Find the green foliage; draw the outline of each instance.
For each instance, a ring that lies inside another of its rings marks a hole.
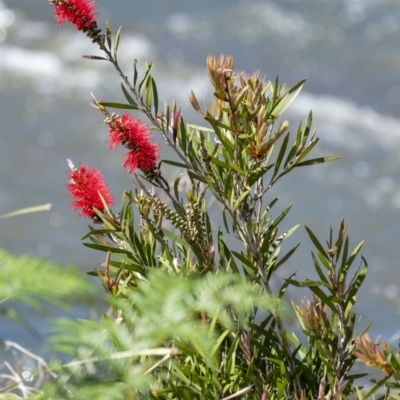
[[[125,299],[115,298],[112,302],[118,314],[124,317],[116,319],[105,317],[99,322],[62,320],[57,323],[57,333],[52,339],[55,348],[74,356],[74,361],[60,367],[61,378],[49,386],[44,392],[54,398],[63,398],[62,393],[66,391],[81,399],[112,399],[129,398],[129,393],[136,393],[137,398],[147,398],[151,396],[177,396],[183,381],[191,380],[192,384],[187,389],[188,396],[214,397],[223,394],[223,384],[211,386],[204,392],[204,383],[214,381],[220,374],[221,369],[229,367],[234,373],[235,367],[226,361],[230,358],[221,357],[222,353],[235,352],[240,338],[240,330],[237,325],[243,324],[256,306],[269,311],[277,306],[276,301],[262,295],[250,284],[243,281],[238,277],[225,274],[205,276],[201,278],[173,275],[154,270],[146,283],[142,282],[138,290],[128,292]],[[232,388],[238,387],[241,378],[230,376]]]
[[[21,302],[32,307],[42,309],[43,304],[39,300],[44,300],[52,304],[65,309],[72,301],[82,300],[89,295],[94,293],[94,285],[82,276],[76,267],[70,266],[62,266],[54,262],[36,257],[28,256],[15,256],[10,254],[4,250],[0,249],[0,303],[4,306],[8,305],[7,301]],[[10,314],[10,310],[6,308],[2,308],[2,313]]]

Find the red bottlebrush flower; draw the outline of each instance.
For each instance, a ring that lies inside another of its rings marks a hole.
[[[103,211],[105,208],[104,202],[108,207],[114,204],[113,197],[99,170],[94,168],[90,168],[86,165],[81,165],[79,169],[74,166],[70,160],[67,161],[71,169],[68,175],[70,179],[70,181],[67,186],[69,193],[73,199],[72,206],[72,210],[81,210],[80,212],[81,216],[88,217],[95,217],[96,215],[94,208]]]
[[[155,169],[158,156],[159,148],[158,144],[143,143],[137,150],[130,150],[125,156],[125,160],[123,165],[131,174],[134,170],[138,169],[142,170],[146,172],[150,172]]]
[[[117,116],[114,114],[107,119],[106,122],[110,127],[109,132],[110,135],[108,139],[107,144],[111,149],[115,149],[120,143],[129,149],[129,151],[126,155],[123,165],[130,173],[137,169],[149,172],[155,168],[158,157],[159,149],[159,145],[151,143],[152,136],[149,127],[141,123],[139,119],[134,119],[129,113],[125,113],[122,117]]]
[[[51,4],[55,4],[55,15],[57,23],[71,22],[79,30],[88,30],[97,27],[97,22],[96,24],[95,18],[98,14],[93,12],[95,6],[95,2],[91,0],[49,0]]]

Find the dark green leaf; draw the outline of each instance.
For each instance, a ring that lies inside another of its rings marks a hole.
[[[99,103],[105,107],[121,109],[133,110],[137,110],[139,106],[135,105],[128,104],[109,102],[101,102]]]
[[[162,160],[161,163],[162,163],[174,166],[181,168],[188,169],[188,166],[185,164],[178,162],[170,160]]]
[[[248,187],[250,187],[268,172],[274,165],[275,164],[271,164],[269,165],[264,167],[260,167],[255,169],[252,169],[249,174],[247,179],[247,183]]]
[[[245,174],[245,172],[241,169],[235,165],[231,164],[228,164],[218,159],[219,158],[212,157],[211,162],[216,165],[217,165],[226,169],[232,169],[237,172],[241,175],[244,176]]]
[[[151,87],[152,87],[153,95],[154,114],[155,115],[157,116],[158,112],[158,102],[159,102],[158,98],[158,94],[156,84],[154,79],[152,78],[151,77],[152,82]]]
[[[112,246],[113,245],[104,245],[92,243],[83,243],[84,246],[98,250],[106,252],[110,251],[111,253],[115,253],[130,254],[127,250]]]
[[[352,281],[349,285],[348,294],[347,292],[345,303],[346,305],[351,302],[353,305],[355,301],[355,296],[362,284],[367,274],[368,270],[368,266],[365,259],[362,257],[365,267],[358,271],[356,273],[352,280]]]
[[[314,245],[327,260],[328,258],[326,252],[323,247],[318,240],[312,231],[306,225],[305,228],[310,238]]]
[[[293,254],[297,249],[299,247],[300,243],[298,243],[281,258],[279,262],[277,262],[274,266],[273,271],[275,271],[287,261]]]
[[[323,273],[318,262],[318,261],[315,256],[313,252],[311,252],[313,263],[316,270],[320,279],[327,285],[330,286],[329,282],[326,277]],[[320,255],[320,252],[319,253]]]
[[[139,108],[136,103],[133,99],[129,93],[126,89],[124,85],[121,82],[121,87],[124,95],[127,100],[128,101],[130,105],[138,107],[136,108],[138,109]]]
[[[134,59],[133,63],[134,71],[133,86],[136,90],[136,85],[138,76],[137,67],[136,68],[137,64],[137,59]]]
[[[242,192],[240,196],[235,201],[232,208],[232,212],[236,212],[236,211],[238,208],[245,200],[248,196],[250,191],[248,190],[244,190],[246,191]]]
[[[353,251],[350,256],[346,262],[344,266],[341,270],[341,273],[345,274],[348,270],[354,261],[364,243],[364,240],[360,242]]]
[[[269,228],[271,231],[276,228],[279,224],[286,216],[289,212],[292,206],[292,204],[287,205],[285,208],[277,217],[272,223]]]
[[[272,177],[272,181],[277,175],[287,149],[288,141],[289,141],[290,133],[288,132],[285,137],[282,143],[277,159],[275,164],[275,168]]]
[[[235,251],[231,251],[231,253],[243,263],[243,265],[245,265],[251,269],[255,271],[257,270],[257,267],[243,254]]]
[[[326,157],[321,157],[305,161],[298,164],[295,164],[294,167],[301,167],[310,165],[314,165],[337,160],[341,158],[341,156],[330,156]]]

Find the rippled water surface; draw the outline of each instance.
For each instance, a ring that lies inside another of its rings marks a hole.
[[[114,29],[123,24],[120,60],[127,74],[131,74],[132,58],[142,65],[146,59],[157,61],[156,76],[160,98],[170,101],[174,96],[183,107],[186,121],[197,118],[187,105],[187,94],[192,88],[199,97],[210,95],[204,66],[207,53],[234,55],[236,69],[250,71],[260,69],[271,80],[278,74],[281,82],[292,84],[307,78],[305,89],[285,116],[294,128],[312,110],[320,142],[316,154],[340,154],[342,159],[330,165],[300,169],[281,181],[273,191],[279,195],[281,207],[294,202],[286,227],[299,223],[310,227],[321,237],[327,237],[330,225],[337,227],[342,217],[346,217],[353,246],[365,238],[363,253],[370,265],[370,272],[359,298],[357,309],[361,315],[360,329],[373,320],[372,337],[382,333],[386,338],[397,338],[399,327],[399,309],[389,300],[399,298],[400,212],[399,159],[400,141],[400,12],[397,2],[388,0],[296,1],[242,1],[228,0],[193,2],[175,0],[143,2],[123,0],[114,2],[98,0],[100,27],[108,17]],[[0,202],[1,213],[29,205],[51,202],[54,206],[50,213],[31,215],[1,222],[1,246],[17,254],[29,253],[51,258],[64,263],[74,262],[87,272],[101,261],[101,255],[84,248],[79,242],[88,224],[70,211],[65,189],[67,158],[100,166],[117,198],[124,188],[132,187],[132,179],[121,170],[119,156],[104,147],[105,132],[101,115],[90,106],[90,91],[109,100],[122,101],[118,77],[108,64],[82,59],[81,54],[100,54],[95,46],[71,26],[55,26],[51,6],[44,0],[0,0],[0,131],[1,135]],[[302,245],[279,277],[283,278],[293,271],[301,278],[312,271],[310,260],[311,246],[302,228],[292,242],[301,241]],[[1,339],[13,334],[23,343],[34,346],[37,342],[12,324],[0,326]],[[32,321],[40,328],[42,319],[35,316]]]

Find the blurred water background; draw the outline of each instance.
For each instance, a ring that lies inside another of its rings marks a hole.
[[[174,97],[183,108],[185,120],[199,121],[188,105],[187,95],[192,88],[199,99],[210,95],[205,68],[205,59],[208,53],[234,55],[236,69],[251,72],[258,69],[272,81],[278,73],[280,80],[290,85],[307,78],[305,89],[285,116],[291,123],[292,133],[312,108],[319,141],[316,155],[340,154],[343,159],[328,165],[299,169],[278,183],[273,194],[280,196],[279,208],[294,203],[285,227],[301,223],[301,227],[291,243],[301,241],[302,245],[280,275],[282,279],[297,270],[299,280],[312,273],[310,253],[312,246],[305,234],[304,225],[309,226],[322,239],[327,238],[331,224],[336,230],[342,217],[346,218],[353,247],[364,238],[365,244],[362,253],[368,260],[370,270],[356,308],[361,316],[358,332],[370,321],[374,322],[370,332],[373,338],[380,334],[394,342],[398,340],[400,308],[393,303],[400,297],[400,184],[399,180],[400,162],[400,10],[395,0],[282,0],[268,1],[204,0],[200,2],[182,0],[120,1],[97,0],[100,26],[109,18],[114,29],[123,24],[119,59],[127,74],[131,74],[133,57],[143,66],[145,60],[157,61],[155,77],[159,85],[159,97],[171,102]],[[91,270],[102,261],[102,255],[81,246],[80,238],[87,232],[87,222],[71,212],[66,194],[67,158],[100,167],[117,199],[125,188],[132,188],[132,178],[121,170],[121,158],[104,147],[106,133],[102,115],[90,106],[90,92],[109,101],[123,101],[118,77],[109,64],[80,58],[82,54],[100,54],[94,44],[70,26],[55,26],[52,7],[44,0],[0,0],[0,214],[23,207],[50,202],[54,205],[50,212],[0,221],[0,242],[2,247],[16,254],[28,253],[81,266],[83,272]],[[36,349],[42,342],[16,324],[3,321],[0,326],[0,339],[12,338],[25,346]],[[34,314],[25,317],[42,333],[44,318]],[[84,312],[77,306],[76,315]],[[309,293],[296,293],[297,298]]]

